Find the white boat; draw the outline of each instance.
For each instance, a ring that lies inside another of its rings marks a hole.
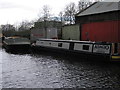
[[[104,57],[105,60],[111,60],[112,53],[111,55],[112,47],[112,43],[99,42],[83,41],[67,40],[61,40],[45,39],[40,39],[35,42],[37,43],[32,44],[32,50],[34,51],[41,52],[42,50],[46,50],[48,53],[48,51],[53,52],[51,51],[58,52],[69,53],[76,54],[82,57],[88,57],[88,56],[96,58],[96,60],[101,58],[101,61]]]

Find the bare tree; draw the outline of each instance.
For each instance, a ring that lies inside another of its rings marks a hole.
[[[38,15],[39,17],[38,21],[49,21],[51,15],[50,12],[50,7],[48,5],[44,5],[42,9],[42,13],[41,11]]]
[[[26,20],[25,20],[23,21],[22,21],[18,27],[19,27],[18,30],[21,31],[28,30],[33,26],[33,22],[30,22]]]
[[[45,5],[43,7],[43,12],[44,16],[43,14],[44,20],[49,20],[50,16],[50,10],[49,6]]]
[[[80,0],[78,3],[78,12],[79,12],[86,8],[95,2],[105,1],[103,0]]]
[[[62,10],[59,14],[60,20],[62,23],[63,19],[63,14]]]
[[[64,17],[63,19],[63,13],[62,10],[59,14],[60,19],[61,23],[61,27],[62,26],[64,22],[63,21]]]
[[[78,12],[79,12],[84,9],[91,5],[92,3],[94,3],[89,0],[80,0],[78,3]]]
[[[39,15],[38,23],[39,22],[41,22],[41,20],[44,24],[45,36],[47,39],[47,21],[50,21],[51,14],[50,13],[50,7],[48,5],[44,5],[42,9],[42,11]]]
[[[65,21],[69,22],[69,24],[73,24],[75,19],[76,10],[76,6],[75,3],[72,3],[68,4],[65,8],[64,13],[64,17]]]

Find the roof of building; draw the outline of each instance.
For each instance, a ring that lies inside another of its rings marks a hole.
[[[82,16],[86,15],[97,14],[107,12],[120,10],[120,1],[118,2],[98,2],[93,4],[87,8],[77,14],[76,16]]]

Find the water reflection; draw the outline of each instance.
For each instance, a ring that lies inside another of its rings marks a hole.
[[[94,63],[90,61],[86,60],[80,60],[78,58],[56,54],[32,54],[22,54],[24,55],[19,54],[15,54],[7,53],[3,50],[0,50],[0,54],[2,55],[2,77],[3,81],[2,84],[3,88],[74,88],[72,87],[77,88],[120,88],[120,78],[119,80],[120,74],[120,68],[119,64],[96,62]],[[79,60],[75,60],[75,59],[77,59]]]

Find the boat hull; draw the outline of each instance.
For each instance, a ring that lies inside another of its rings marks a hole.
[[[112,60],[111,58],[112,61],[118,61],[116,62],[120,61],[120,55],[113,55],[111,56]]]
[[[51,53],[61,55],[72,57],[78,57],[80,61],[81,60],[83,59],[86,60],[90,60],[99,61],[103,61],[107,62],[110,61],[111,56],[107,54],[97,54],[89,52],[78,51],[70,50],[63,49],[59,48],[48,47],[40,46],[32,46],[31,48],[32,52],[41,53],[42,52],[47,53]]]
[[[3,46],[7,52],[18,53],[23,52],[21,53],[26,53],[30,52],[30,40],[26,38],[18,37],[6,37],[4,41],[3,42]]]
[[[18,44],[14,45],[16,44],[12,45],[5,45],[4,43],[4,47],[7,52],[18,53],[22,52],[20,53],[26,53],[30,52],[30,44]]]

